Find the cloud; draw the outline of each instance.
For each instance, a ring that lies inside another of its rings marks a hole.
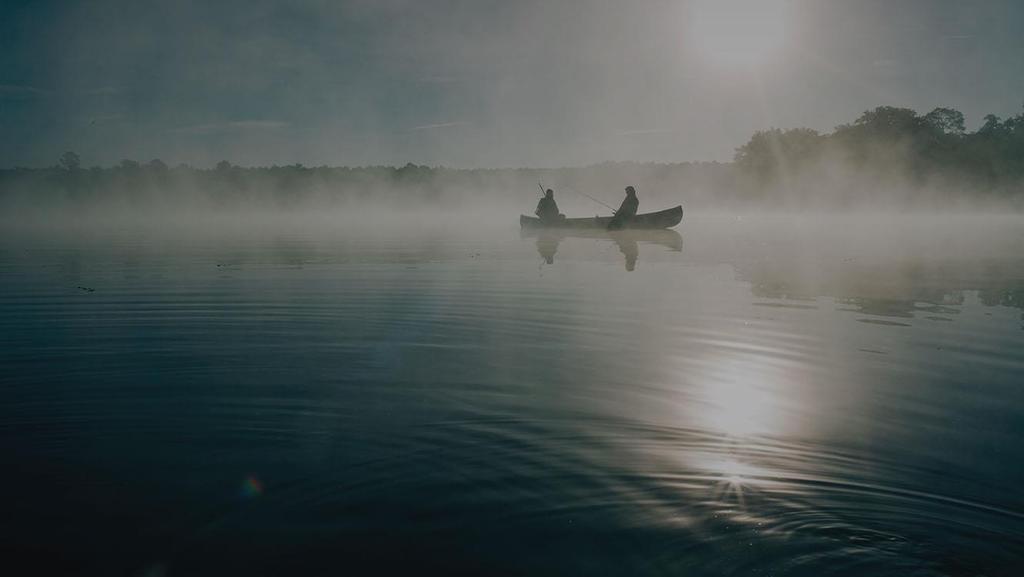
[[[119,94],[124,90],[120,87],[116,86],[103,86],[93,89],[89,90],[85,93],[92,96],[110,96]]]
[[[449,84],[453,83],[458,82],[458,78],[451,76],[438,75],[434,76],[429,76],[420,78],[419,82],[426,84]]]
[[[205,135],[250,130],[274,130],[284,128],[291,125],[287,122],[272,120],[242,120],[218,123],[200,124],[174,128],[170,129],[169,132],[181,134]]]
[[[89,126],[96,125],[101,125],[117,123],[122,121],[126,118],[123,114],[115,113],[111,114],[96,115],[84,117],[84,119]]]
[[[0,85],[0,100],[17,101],[23,101],[36,99],[45,95],[46,91],[31,86],[19,85]]]
[[[896,67],[901,63],[897,60],[893,59],[877,59],[870,64],[874,67],[886,69]]]
[[[429,130],[453,127],[468,124],[467,122],[461,121],[455,121],[449,122],[423,125],[414,127],[410,130],[416,131]]]
[[[621,136],[648,135],[655,134],[670,134],[676,131],[672,129],[637,129],[633,130],[627,130],[616,133],[616,135]]]

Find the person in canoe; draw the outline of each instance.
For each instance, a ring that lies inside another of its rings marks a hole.
[[[545,224],[558,222],[565,219],[565,215],[559,213],[559,209],[553,195],[553,189],[547,189],[539,202],[535,211],[535,215]]]
[[[639,203],[634,186],[627,186],[625,189],[626,196],[619,208],[615,213],[608,225],[608,229],[613,230],[627,228],[631,220],[637,213]]]

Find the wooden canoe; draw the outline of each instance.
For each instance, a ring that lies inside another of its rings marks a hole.
[[[568,218],[555,222],[546,223],[535,217],[520,215],[520,224],[522,228],[539,229],[607,229],[613,217],[609,216],[598,216],[586,218]],[[628,222],[624,228],[629,229],[664,229],[674,227],[681,222],[683,211],[681,205],[661,211],[636,215]]]

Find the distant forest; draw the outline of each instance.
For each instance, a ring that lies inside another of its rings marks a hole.
[[[745,191],[767,201],[814,202],[819,195],[831,202],[854,204],[859,200],[885,201],[887,196],[896,196],[895,200],[917,202],[940,201],[947,198],[1006,200],[1019,204],[1024,198],[1024,112],[1004,120],[990,113],[975,133],[966,131],[963,114],[953,109],[937,108],[922,116],[907,108],[879,107],[864,113],[852,123],[840,125],[829,135],[805,128],[786,130],[774,129],[758,132],[745,144],[737,149],[734,163]]]
[[[580,191],[617,204],[625,185],[635,185],[642,199],[659,204],[682,202],[692,206],[729,207],[744,204],[767,208],[836,207],[867,205],[944,205],[977,201],[1024,206],[1024,112],[1004,120],[990,114],[975,132],[967,132],[962,113],[943,107],[921,115],[907,108],[878,107],[826,134],[807,128],[762,130],[737,149],[733,163],[660,163],[608,162],[586,167],[550,169],[457,169],[409,164],[402,167],[308,167],[300,165],[243,168],[222,160],[211,170],[182,165],[172,167],[158,159],[143,163],[127,159],[110,168],[84,168],[77,153],[65,152],[53,167],[0,169],[0,201],[8,208],[36,208],[117,204],[132,207],[184,204],[230,208],[249,205],[279,209],[346,205],[371,201],[398,206],[452,206],[460,204],[506,202],[519,205],[536,196],[538,183],[554,188],[561,199]]]

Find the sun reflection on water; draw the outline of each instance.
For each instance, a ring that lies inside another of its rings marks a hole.
[[[800,433],[797,406],[801,399],[799,383],[785,362],[755,353],[720,355],[705,362],[690,399],[690,410],[694,423],[714,440],[695,455],[689,455],[688,462],[707,476],[711,498],[714,505],[737,514],[746,515],[751,514],[752,496],[778,487],[781,471],[774,470],[772,456],[783,450],[778,439]]]
[[[762,436],[779,435],[790,431],[792,424],[785,419],[787,399],[786,382],[778,367],[748,359],[729,359],[714,363],[707,379],[702,379],[696,400],[699,407],[699,421],[706,430],[740,439]]]

